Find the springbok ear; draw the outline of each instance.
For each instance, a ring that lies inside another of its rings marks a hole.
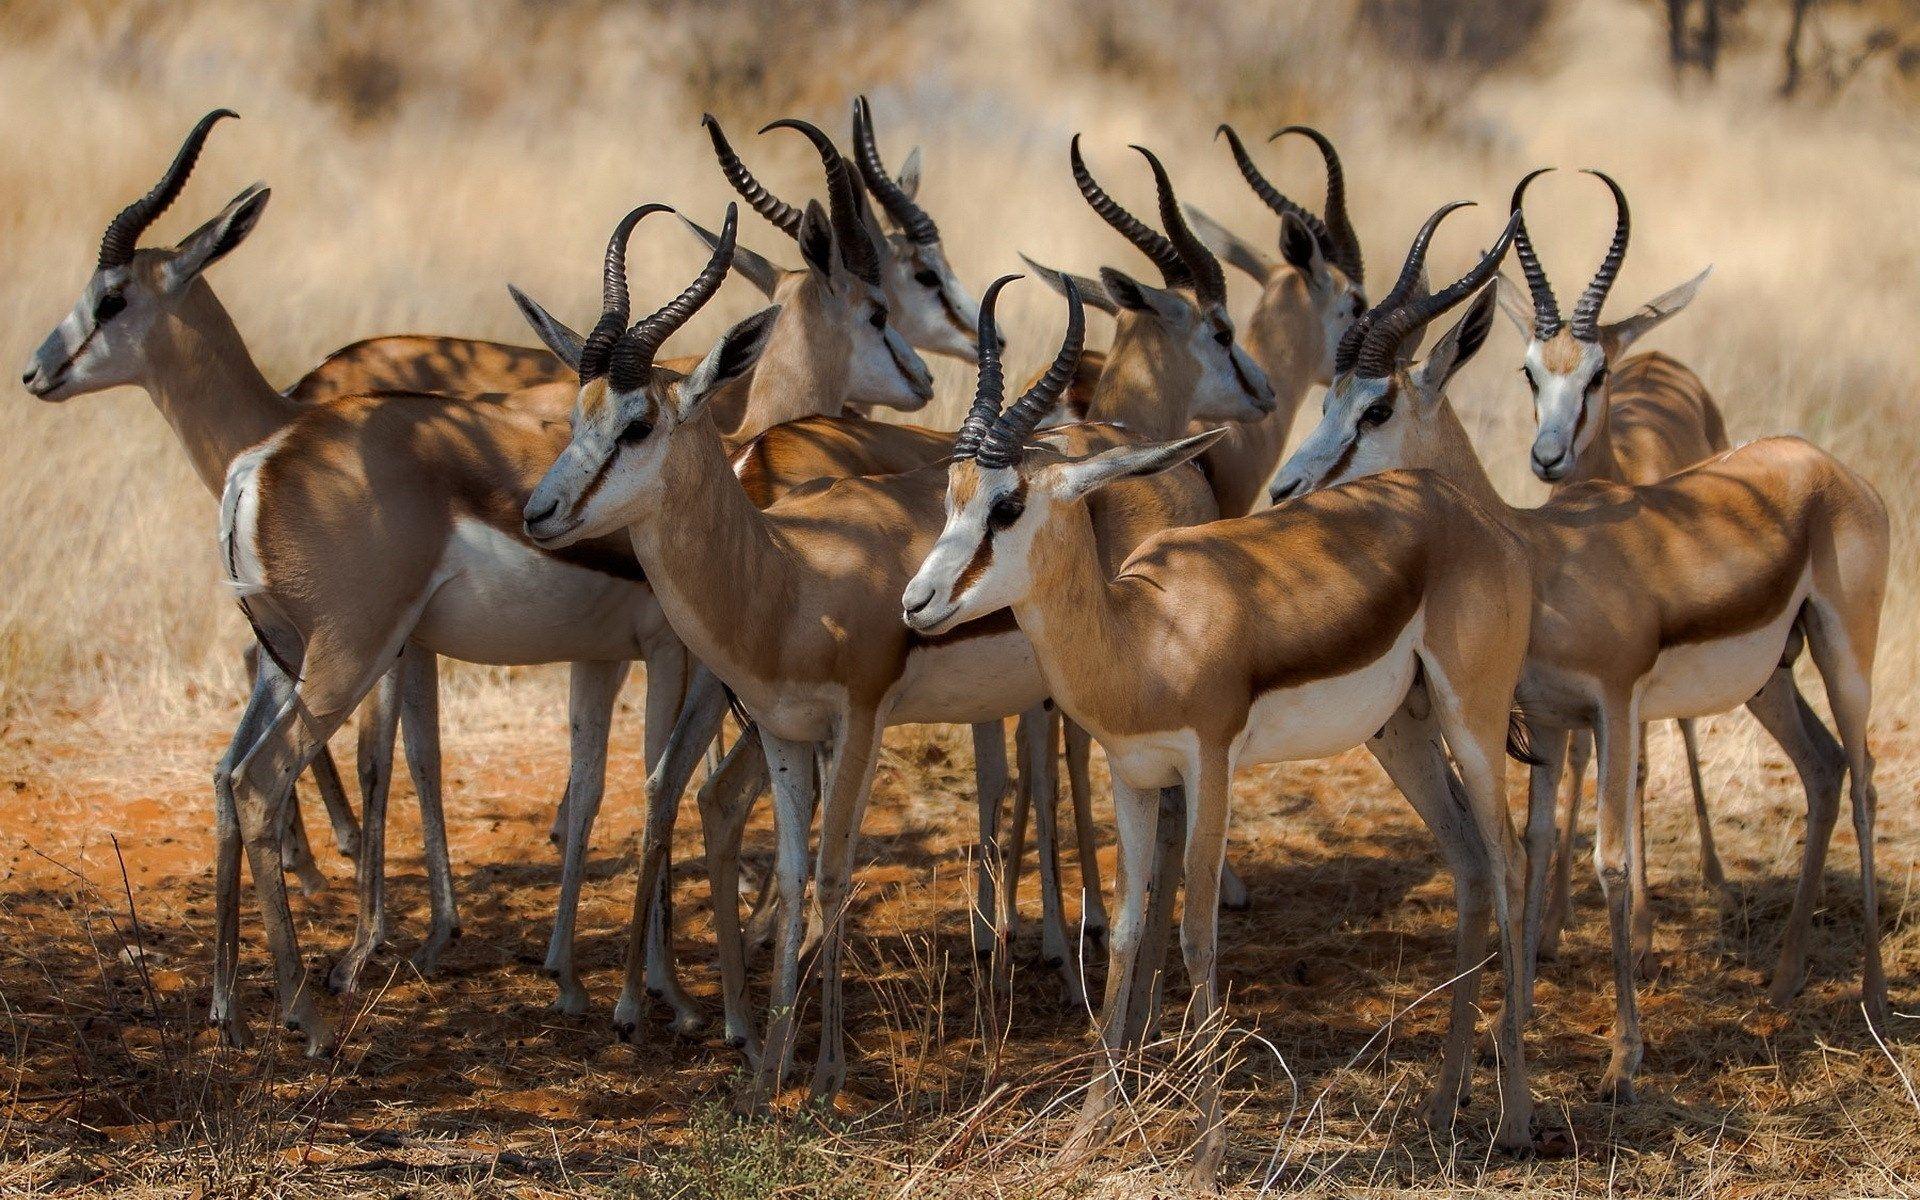
[[[1425,361],[1416,369],[1414,383],[1424,402],[1430,402],[1442,394],[1448,381],[1484,344],[1490,332],[1496,300],[1494,288],[1484,288],[1469,304],[1464,316],[1437,341]]]
[[[1296,216],[1290,213],[1281,218],[1279,241],[1282,258],[1298,272],[1310,280],[1322,278],[1327,274],[1326,260],[1318,241],[1307,226]]]
[[[1191,306],[1181,297],[1169,289],[1162,289],[1143,284],[1122,272],[1110,267],[1102,267],[1099,275],[1104,289],[1118,307],[1132,311],[1150,313],[1170,322],[1181,321],[1191,310]]]
[[[518,308],[543,343],[575,372],[579,370],[584,340],[581,335],[553,316],[541,305],[510,282],[507,289]]]
[[[732,256],[731,270],[759,289],[767,298],[772,299],[782,271],[768,260],[736,243]],[[712,250],[719,245],[719,236],[683,216],[682,222]]]
[[[1154,475],[1185,463],[1204,451],[1227,432],[1223,427],[1208,430],[1179,440],[1113,448],[1087,458],[1058,465],[1054,469],[1058,474],[1057,495],[1066,500],[1079,499],[1102,487],[1124,479]]]
[[[897,184],[909,200],[915,200],[921,181],[922,165],[922,155],[920,146],[915,146],[908,154],[897,177]]]
[[[828,216],[817,200],[809,200],[796,236],[802,256],[809,269],[825,279],[832,276],[834,258],[833,249],[834,239]]]
[[[1602,330],[1602,342],[1607,345],[1610,355],[1623,352],[1642,336],[1690,304],[1714,268],[1710,265],[1694,277],[1662,294],[1622,320],[1610,324]]]
[[[1117,307],[1100,281],[1048,267],[1020,254],[1021,261],[1055,291],[1064,296],[1066,281],[1071,280],[1083,303],[1111,315],[1117,314]]]
[[[1534,310],[1531,297],[1502,271],[1496,277],[1496,292],[1500,308],[1520,332],[1522,338],[1530,342],[1534,334]]]
[[[1220,224],[1191,203],[1183,203],[1182,207],[1190,225],[1199,238],[1216,256],[1252,277],[1257,282],[1263,284],[1276,266],[1261,250]]]
[[[177,290],[234,249],[252,232],[270,197],[270,189],[261,184],[255,184],[241,193],[218,214],[179,242],[162,269],[162,285],[169,290]]]
[[[678,388],[678,408],[681,418],[685,419],[702,403],[752,369],[765,348],[781,307],[775,304],[741,321],[726,332]]]

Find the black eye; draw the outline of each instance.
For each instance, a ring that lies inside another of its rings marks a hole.
[[[96,302],[93,315],[96,324],[103,323],[119,313],[126,307],[126,300],[119,291],[110,291],[102,294]]]
[[[869,322],[874,329],[883,330],[887,327],[888,312],[885,307],[876,305],[869,317]]]
[[[1383,399],[1374,402],[1367,407],[1361,415],[1359,423],[1362,427],[1377,427],[1384,424],[1392,416],[1393,410],[1392,405]]]
[[[940,279],[937,273],[930,269],[924,269],[915,273],[913,277],[915,281],[928,288],[938,288],[940,284]]]
[[[631,445],[636,444],[646,439],[652,431],[653,427],[649,421],[643,418],[639,418],[630,422],[619,434],[617,440],[622,445]]]
[[[1233,333],[1231,329],[1217,329],[1214,335],[1214,341],[1219,345],[1223,347],[1227,347],[1231,345],[1233,341]]]
[[[1011,493],[1002,496],[995,501],[989,513],[989,526],[996,531],[1007,529],[1020,518],[1024,511],[1024,500],[1019,496]]]
[[[1603,365],[1591,378],[1587,385],[1587,392],[1597,391],[1605,385],[1608,378],[1608,369]]]

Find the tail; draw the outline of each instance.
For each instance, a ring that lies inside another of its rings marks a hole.
[[[1533,751],[1533,732],[1522,710],[1516,706],[1510,709],[1506,745],[1506,754],[1515,760],[1531,766],[1542,766],[1545,762]]]
[[[728,706],[740,727],[744,732],[752,723],[752,718],[731,687],[722,683]]]
[[[299,679],[300,670],[294,659],[275,643],[249,601],[257,598],[271,610],[271,601],[265,582],[243,562],[239,542],[242,505],[262,458],[263,447],[243,454],[230,466],[221,497],[220,526],[222,564],[228,585],[260,648],[276,666],[291,679]]]

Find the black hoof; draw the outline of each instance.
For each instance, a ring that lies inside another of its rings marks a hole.
[[[617,1038],[621,1043],[634,1044],[637,1029],[636,1024],[629,1022],[615,1022],[613,1028]]]

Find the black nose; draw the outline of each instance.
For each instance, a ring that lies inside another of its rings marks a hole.
[[[1303,483],[1299,480],[1295,480],[1275,485],[1270,492],[1270,502],[1277,504],[1298,494],[1302,489]]]
[[[1556,481],[1566,474],[1567,455],[1563,453],[1550,461],[1542,460],[1537,454],[1533,455],[1533,461],[1536,473],[1548,481]]]
[[[554,515],[558,507],[558,499],[548,499],[542,504],[537,497],[530,499],[523,513],[523,522],[530,526],[539,524]]]
[[[23,372],[21,378],[23,385],[31,385],[37,373],[37,368],[30,368]]]
[[[907,615],[912,615],[924,610],[927,605],[931,602],[932,596],[930,591],[923,599],[916,603],[908,603],[904,610]]]

